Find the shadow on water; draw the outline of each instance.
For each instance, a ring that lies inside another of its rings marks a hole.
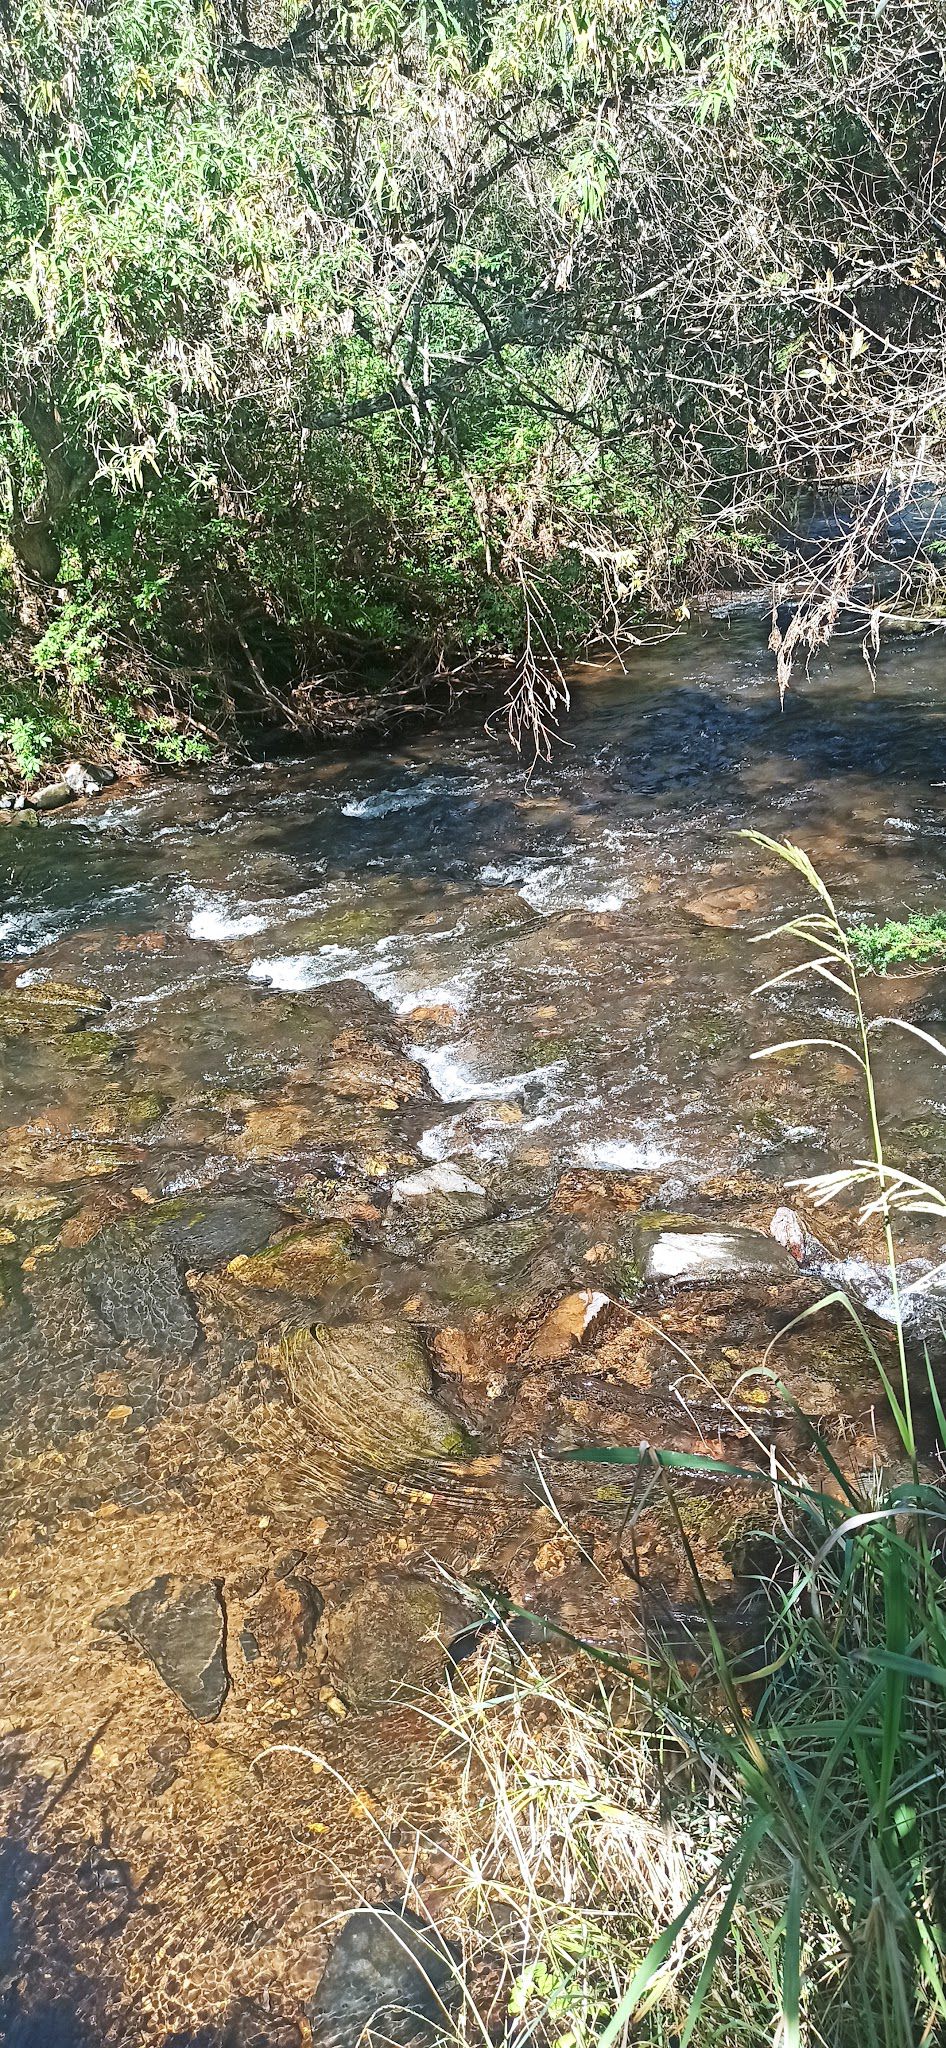
[[[63,1852],[36,1851],[28,1839],[10,1834],[0,1845],[0,2040],[5,2048],[114,2048],[132,2041],[125,2023],[116,2024],[113,2008],[120,2000],[121,1983],[106,1984],[98,1959],[94,1975],[87,1974],[77,1962],[74,1949],[91,1930],[78,1924],[83,1907],[97,1918],[95,1933],[99,1940],[117,1937],[139,1905],[123,1878],[120,1883],[124,1898],[112,1895],[111,1874],[121,1866],[104,1863],[85,1847],[68,1862]],[[300,2036],[296,2023],[267,2012],[256,1999],[239,1999],[218,2018],[166,2034],[160,2048],[295,2048]],[[36,1897],[52,1880],[53,1898],[40,1915]],[[104,1926],[95,1906],[101,1907],[103,1880],[106,1893]],[[20,1818],[30,1827],[30,1815],[25,1809]],[[41,1798],[34,1805],[38,1819]]]

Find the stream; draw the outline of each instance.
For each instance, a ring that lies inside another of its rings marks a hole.
[[[498,1592],[568,1631],[631,1648],[645,1582],[667,1612],[685,1616],[690,1596],[661,1492],[568,1460],[576,1446],[658,1444],[766,1467],[770,1447],[798,1449],[793,1398],[861,1465],[893,1453],[867,1360],[840,1311],[789,1332],[768,1378],[768,1344],[820,1291],[767,1234],[792,1182],[865,1152],[859,1075],[841,1049],[751,1059],[766,1044],[849,1032],[836,991],[811,982],[758,990],[794,956],[763,935],[807,905],[800,879],[738,834],[790,836],[810,854],[848,918],[941,907],[946,866],[946,670],[938,637],[891,643],[873,688],[856,644],[844,644],[780,706],[759,621],[704,622],[615,668],[580,671],[562,743],[532,774],[471,711],[384,748],[240,765],[116,788],[31,830],[0,827],[0,2035],[15,2048],[97,2048],[105,2042],[276,2048],[295,2042],[332,1933],[354,1899],[391,1896],[398,1853],[433,1871],[451,1768],[417,1696],[443,1687],[446,1651]],[[946,1067],[921,1040],[890,1032],[877,1037],[881,1109],[891,1157],[932,1179],[946,1174]],[[739,1601],[740,1535],[759,1506],[751,1491],[708,1481],[685,1494],[685,1523],[712,1598]],[[890,983],[889,1007],[934,1033],[946,1023],[946,975]],[[732,1237],[730,1263],[680,1278],[665,1245],[678,1232]],[[877,1255],[843,1214],[824,1225],[838,1264]]]

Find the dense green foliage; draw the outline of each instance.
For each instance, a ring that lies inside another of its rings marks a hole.
[[[157,715],[172,751],[246,706],[302,725],[316,720],[332,687],[363,689],[494,660],[507,664],[513,727],[537,737],[556,704],[554,656],[589,636],[621,632],[639,609],[673,606],[717,571],[756,557],[765,520],[801,492],[860,486],[855,535],[812,571],[797,636],[816,644],[884,544],[891,489],[942,452],[942,164],[935,147],[946,35],[940,6],[912,0],[858,7],[847,0],[618,0],[357,0],[301,14],[283,0],[2,0],[0,62],[0,480],[7,549],[8,674],[20,679],[4,718],[20,761],[96,709],[113,738]]]
[[[852,927],[847,935],[852,954],[859,968],[883,973],[946,961],[946,912],[920,913],[915,911],[906,921],[888,920],[881,924],[865,924]]]

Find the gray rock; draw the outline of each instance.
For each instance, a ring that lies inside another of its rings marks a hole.
[[[14,809],[16,800],[14,792],[3,792],[0,796],[0,810],[11,811]]]
[[[62,778],[74,795],[84,797],[97,795],[106,787],[107,783],[115,779],[113,771],[106,771],[79,759],[68,762]]]
[[[100,1617],[100,1623],[135,1641],[195,1720],[213,1720],[219,1715],[230,1684],[225,1657],[225,1615],[217,1586],[212,1582],[187,1581],[164,1574],[129,1599],[125,1605]]]
[[[788,1251],[765,1233],[742,1225],[719,1228],[710,1226],[701,1218],[665,1217],[638,1217],[634,1233],[634,1264],[643,1282],[682,1285],[732,1285],[740,1282],[768,1284],[789,1281],[797,1277],[797,1264]]]
[[[34,808],[39,811],[53,810],[73,802],[74,791],[65,780],[45,786],[34,794],[32,801]]]
[[[486,1206],[486,1190],[449,1160],[430,1167],[397,1181],[392,1190],[392,1203],[397,1206],[408,1206],[414,1209],[455,1205],[466,1213],[484,1215]]]
[[[241,1253],[253,1253],[263,1246],[284,1223],[284,1213],[273,1204],[251,1195],[220,1198],[206,1196],[186,1201],[178,1199],[156,1205],[140,1226],[158,1236],[186,1266],[188,1270],[204,1271]]]
[[[345,1923],[329,1955],[319,1986],[306,2011],[315,2048],[356,2048],[366,2028],[376,2022],[378,2037],[399,2044],[429,2041],[448,2029],[450,2011],[461,1997],[462,1982],[459,1952],[432,1926],[404,1907],[381,1906],[356,1910]]]
[[[91,1244],[84,1260],[88,1295],[92,1305],[121,1343],[141,1348],[152,1355],[175,1358],[189,1354],[196,1341],[199,1330],[191,1299],[170,1250],[128,1221],[106,1228]]]

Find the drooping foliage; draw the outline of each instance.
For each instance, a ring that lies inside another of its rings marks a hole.
[[[825,638],[855,591],[878,622],[868,583],[887,546],[898,492],[940,469],[944,438],[946,14],[940,0],[670,0],[366,0],[300,12],[278,0],[0,0],[0,463],[10,562],[9,614],[31,628],[31,671],[10,711],[40,745],[36,690],[58,691],[66,718],[104,704],[114,728],[137,733],[145,709],[164,714],[168,749],[244,702],[305,724],[343,678],[370,685],[497,658],[509,664],[513,724],[536,737],[557,693],[551,658],[591,634],[622,631],[639,607],[671,606],[719,568],[755,558],[802,498],[848,492],[853,512],[809,569],[804,602],[778,653],[784,682],[796,647]]]

